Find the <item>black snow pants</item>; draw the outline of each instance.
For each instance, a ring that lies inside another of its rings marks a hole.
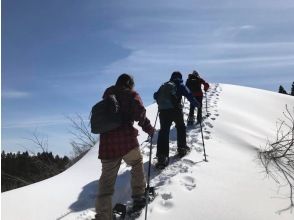
[[[200,122],[202,118],[202,103],[203,97],[201,96],[194,96],[196,100],[200,103],[200,106],[201,107],[197,108],[197,122]],[[189,118],[194,118],[194,113],[195,107],[192,106],[192,104],[190,104]]]
[[[158,135],[157,146],[157,157],[161,156],[168,157],[169,157],[169,138],[170,128],[172,124],[172,122],[175,122],[177,131],[177,148],[186,147],[186,127],[184,122],[183,113],[182,109],[178,108],[174,109],[160,110],[159,114],[160,126],[160,130]]]

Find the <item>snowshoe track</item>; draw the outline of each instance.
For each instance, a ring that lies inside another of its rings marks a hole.
[[[169,164],[164,170],[156,170],[154,164],[154,160],[151,167],[150,186],[154,186],[157,195],[152,203],[149,204],[148,209],[150,213],[154,210],[162,212],[166,212],[174,207],[175,203],[174,197],[172,191],[168,187],[171,183],[179,185],[183,190],[190,191],[197,189],[197,174],[194,174],[203,161],[203,150],[200,127],[199,125],[187,126],[187,144],[192,150],[185,156],[181,158],[177,156],[177,149],[176,130],[173,124],[170,133],[170,159]],[[204,118],[202,123],[203,127],[204,142],[210,140],[212,136],[214,124],[219,115],[218,110],[218,102],[220,98],[219,96],[222,90],[221,86],[218,84],[212,84],[207,93],[207,97],[203,96],[203,108],[202,110]],[[150,142],[143,142],[141,145],[141,150],[145,163],[144,162],[145,171],[147,174],[150,148]],[[94,218],[95,214],[95,209],[89,209],[84,211],[75,219],[82,220],[90,220]],[[183,109],[184,115],[184,120],[187,121],[189,110],[189,103],[186,99]],[[153,138],[152,149],[152,154],[155,155],[158,132],[157,131]],[[117,182],[121,178],[123,179],[129,175],[129,171],[125,169],[119,173]],[[122,201],[120,198],[119,202],[126,203],[132,202],[130,196],[126,197]],[[128,190],[123,190],[130,195],[131,192],[130,187]],[[143,210],[141,215],[138,219],[145,215],[145,210]],[[206,97],[207,99],[207,111],[206,108]],[[209,149],[207,149],[208,155],[209,153]]]

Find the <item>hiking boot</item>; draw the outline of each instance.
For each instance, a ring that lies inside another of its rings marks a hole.
[[[199,124],[203,122],[203,118],[197,118],[197,124]]]
[[[165,156],[158,156],[158,161],[156,165],[156,168],[160,169],[164,169],[168,164],[169,162],[169,158]]]
[[[96,214],[94,218],[90,219],[93,220],[98,220],[99,218],[98,214]]]
[[[194,123],[194,121],[187,120],[189,121],[187,121],[187,126],[192,126]]]
[[[191,116],[189,116],[187,121],[187,125],[190,126],[194,124],[194,120],[195,120],[194,116],[189,117]]]
[[[178,150],[178,155],[181,157],[185,156],[190,150],[190,147],[186,146],[184,147],[178,147],[177,152]]]
[[[133,202],[132,211],[135,212],[141,210],[145,207],[146,203],[146,199],[145,195],[141,195],[143,196],[137,196],[133,197]]]

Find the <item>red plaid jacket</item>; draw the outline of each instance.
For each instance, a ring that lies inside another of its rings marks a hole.
[[[142,127],[143,131],[144,131],[150,135],[154,133],[154,128],[152,127],[148,118],[146,118],[146,110],[138,93],[132,90],[126,90],[128,89],[117,91],[115,92],[115,87],[111,85],[104,93],[103,98],[111,94],[115,93],[118,100],[120,105],[120,110],[123,115],[123,119],[124,123],[118,128],[102,134],[100,135],[99,156],[100,159],[113,159],[124,156],[126,154],[131,150],[139,146],[137,138],[138,134],[138,130],[133,127],[134,121],[138,121],[138,125]]]

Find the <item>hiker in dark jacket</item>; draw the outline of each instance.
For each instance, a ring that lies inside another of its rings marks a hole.
[[[175,122],[177,131],[177,150],[180,156],[184,156],[190,148],[186,145],[186,127],[184,121],[181,100],[184,95],[190,102],[192,106],[197,107],[200,105],[195,99],[187,87],[183,84],[182,75],[180,72],[177,71],[172,73],[170,80],[162,85],[157,92],[154,93],[154,98],[157,102],[159,110],[160,130],[158,135],[157,146],[157,154],[158,162],[156,166],[161,169],[168,165],[169,159],[169,136],[170,128],[173,122]]]
[[[131,183],[133,203],[133,209],[145,207],[145,191],[146,183],[144,173],[142,157],[137,139],[138,131],[133,125],[134,121],[138,121],[138,125],[142,127],[143,131],[152,136],[155,130],[151,125],[149,120],[146,116],[146,110],[138,93],[133,90],[134,84],[133,78],[127,74],[122,74],[117,80],[116,84],[106,89],[103,96],[105,98],[110,95],[115,94],[120,105],[120,112],[121,110],[124,123],[119,127],[113,130],[100,134],[99,155],[102,165],[102,173],[99,182],[99,191],[96,202],[96,213],[95,220],[112,220],[112,196],[114,192],[114,187],[118,171],[123,159],[126,163],[126,164],[132,167],[131,172]]]
[[[191,75],[190,73],[186,82],[186,86],[189,88],[193,95],[200,104],[200,106],[201,107],[197,108],[197,123],[200,123],[202,120],[202,104],[203,96],[202,86],[203,84],[204,88],[205,93],[209,88],[209,84],[199,76],[199,74],[195,69]],[[188,119],[188,125],[192,125],[194,122],[194,113],[195,107],[192,105],[190,105],[190,109]]]

